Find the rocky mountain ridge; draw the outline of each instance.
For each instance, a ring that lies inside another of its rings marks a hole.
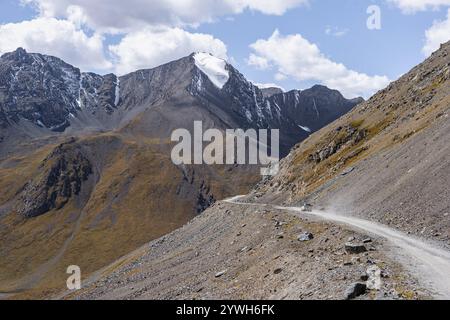
[[[37,129],[42,129],[46,132],[68,132],[75,133],[90,128],[101,130],[119,129],[124,126],[138,113],[182,94],[181,90],[185,90],[197,100],[207,112],[212,112],[223,127],[234,128],[280,128],[282,132],[283,152],[287,153],[290,147],[297,142],[307,137],[310,132],[303,130],[300,126],[314,131],[348,111],[362,101],[359,100],[347,100],[339,93],[324,87],[314,87],[310,90],[281,93],[268,97],[256,86],[251,83],[231,65],[226,64],[226,70],[229,74],[229,79],[222,88],[216,87],[208,76],[195,65],[194,58],[195,54],[153,69],[140,70],[121,77],[111,74],[103,76],[92,73],[85,73],[55,57],[32,53],[27,53],[24,49],[20,48],[14,52],[5,54],[0,59],[0,125],[4,129],[23,120],[30,122]],[[31,137],[36,136],[35,131],[28,130]]]
[[[200,66],[194,54],[152,69],[141,70],[119,77],[112,74],[103,76],[82,72],[59,59],[20,50],[0,57],[0,189],[5,191],[0,194],[0,292],[19,291],[32,295],[57,289],[65,278],[67,265],[78,264],[86,275],[96,271],[149,241],[164,235],[187,223],[217,201],[238,193],[247,193],[260,178],[258,166],[221,166],[176,166],[170,156],[173,145],[169,138],[173,130],[181,128],[192,130],[194,121],[202,121],[205,129],[280,129],[280,143],[283,156],[296,143],[309,136],[320,124],[333,120],[325,115],[336,107],[334,116],[351,109],[358,102],[344,99],[339,93],[323,87],[305,91],[305,105],[298,103],[290,107],[294,97],[265,98],[262,92],[231,65],[206,54],[201,55],[206,62]],[[312,102],[320,115],[310,111]]]

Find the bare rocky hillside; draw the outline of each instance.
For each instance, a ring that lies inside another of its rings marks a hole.
[[[264,201],[276,201],[288,203],[310,202],[345,215],[355,215],[371,219],[415,235],[435,240],[450,246],[450,195],[448,186],[450,182],[450,147],[448,143],[450,136],[450,43],[446,43],[428,59],[348,114],[318,132],[296,147],[283,162],[280,174],[272,179],[262,182],[253,194],[254,198]]]
[[[450,180],[450,152],[448,143],[450,136],[450,43],[446,43],[427,60],[349,113],[311,136],[299,145],[283,160],[280,173],[276,176],[262,181],[250,195],[233,202],[218,203],[180,229],[145,246],[86,280],[83,290],[58,296],[69,299],[120,299],[169,298],[212,299],[216,298],[339,299],[405,299],[450,297],[450,287],[447,275],[450,268],[449,235],[450,225],[450,200],[448,187]],[[371,279],[375,272],[382,285],[374,288]]]

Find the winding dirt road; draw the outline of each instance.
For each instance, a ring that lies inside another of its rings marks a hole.
[[[315,217],[324,220],[337,223],[355,228],[371,234],[385,238],[392,246],[392,252],[395,256],[412,274],[418,278],[422,285],[433,293],[437,299],[450,299],[450,252],[442,249],[425,241],[414,238],[392,228],[371,221],[349,216],[345,216],[323,211],[314,210],[310,212],[306,212],[298,207],[288,207],[264,204],[245,203],[238,201],[246,196],[238,196],[223,201],[231,204],[264,207],[271,207],[278,210],[284,210],[292,213],[296,215]]]

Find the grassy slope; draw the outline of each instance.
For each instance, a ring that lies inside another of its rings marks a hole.
[[[33,219],[21,219],[14,210],[0,218],[0,237],[2,241],[0,247],[0,292],[25,288],[20,297],[44,296],[51,292],[58,291],[64,288],[67,277],[65,272],[68,265],[80,265],[84,277],[92,273],[142,245],[183,225],[195,216],[195,203],[198,191],[203,183],[211,188],[211,192],[217,200],[236,193],[245,193],[258,178],[253,169],[243,170],[236,174],[226,167],[196,167],[187,169],[188,180],[184,179],[183,171],[172,164],[167,151],[167,145],[158,141],[142,138],[136,139],[114,134],[105,134],[80,139],[77,143],[83,146],[95,167],[95,172],[85,184],[80,195],[74,198],[61,210],[54,210]],[[25,182],[41,174],[46,168],[40,168],[42,162],[55,146],[47,146],[17,161],[8,160],[8,167],[2,166],[0,170],[0,189],[5,190],[0,201],[5,209]],[[88,188],[93,187],[92,193]]]

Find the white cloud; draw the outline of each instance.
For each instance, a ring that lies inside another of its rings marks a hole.
[[[13,51],[19,47],[22,47],[31,52],[36,52],[56,56],[84,70],[107,70],[113,66],[105,57],[103,50],[103,37],[97,34],[89,36],[83,31],[79,29],[72,23],[66,20],[60,20],[53,18],[38,18],[33,20],[0,25],[0,53]]]
[[[288,77],[288,76],[282,73],[278,72],[277,72],[274,77],[275,79],[275,80],[279,81],[283,81],[287,79]]]
[[[260,70],[265,70],[269,68],[270,66],[269,62],[266,58],[259,56],[258,56],[254,54],[252,52],[247,60],[248,65],[252,66]]]
[[[246,8],[253,10],[259,11],[265,14],[280,15],[284,14],[288,10],[308,3],[308,0],[276,0],[278,1],[270,0],[242,0],[238,1],[234,0],[228,0],[229,3],[233,2],[237,4],[236,7],[240,11]]]
[[[283,77],[290,77],[298,81],[316,81],[332,88],[340,90],[347,97],[361,96],[368,97],[378,90],[384,87],[389,83],[389,79],[385,76],[370,76],[349,69],[342,64],[334,62],[327,58],[319,49],[315,44],[311,43],[299,34],[282,36],[277,29],[269,39],[261,39],[250,45],[251,49],[255,52],[254,55],[266,60],[277,68],[277,73],[276,78],[279,82]]]
[[[441,44],[450,40],[450,9],[448,9],[446,20],[440,21],[435,21],[431,27],[425,31],[425,44],[421,51],[427,56],[428,56],[439,48]],[[406,14],[412,14],[421,11],[434,10],[438,10],[442,7],[450,7],[450,0],[386,0],[389,2],[397,6]]]
[[[348,29],[342,29],[338,27],[335,27],[327,26],[325,30],[325,34],[331,36],[338,37],[342,37],[346,35],[349,31]]]
[[[450,40],[450,9],[448,9],[447,18],[446,20],[435,22],[432,27],[431,27],[425,32],[426,40],[425,45],[422,50],[425,55],[428,56],[439,48],[441,43],[445,43]]]
[[[34,20],[2,26],[1,51],[10,51],[22,46],[31,51],[47,53],[60,57],[72,64],[94,71],[110,69],[122,74],[136,69],[154,67],[197,51],[206,51],[222,58],[227,58],[227,48],[222,41],[207,34],[189,32],[181,28],[188,26],[197,26],[206,22],[211,22],[220,17],[230,18],[247,10],[251,10],[270,15],[282,15],[288,10],[301,5],[307,4],[308,0],[138,0],[17,0],[24,4],[35,7],[40,16]],[[118,34],[122,35],[120,42],[105,49],[103,35]],[[105,58],[105,50],[110,61]]]
[[[117,45],[113,45],[108,48],[104,48],[104,37],[96,33],[91,36],[87,35],[78,25],[80,16],[74,11],[73,20],[61,20],[54,18],[38,18],[33,20],[0,25],[0,54],[13,51],[22,46],[28,51],[56,56],[73,65],[79,67],[85,71],[108,72],[114,71],[121,74],[137,70],[137,69],[154,67],[188,55],[193,52],[200,51],[209,52],[220,58],[227,59],[227,49],[224,43],[210,35],[198,33],[191,33],[179,28],[153,28],[147,27],[142,30],[126,34]],[[105,50],[113,57],[112,61],[105,56]]]
[[[450,6],[450,0],[389,0],[387,1],[395,5],[401,9],[405,13],[414,13],[419,11],[434,10],[438,9],[443,6]]]
[[[78,19],[82,20],[95,30],[113,32],[128,32],[144,26],[172,26],[197,25],[201,23],[213,21],[215,18],[226,15],[239,14],[247,9],[273,15],[282,15],[288,10],[303,4],[306,4],[308,0],[219,0],[212,1],[208,0],[96,0],[21,0],[22,3],[36,5],[42,16],[51,17],[69,17],[75,11]]]
[[[190,33],[178,28],[166,28],[160,29],[148,28],[143,30],[127,34],[118,45],[110,46],[110,50],[116,57],[116,73],[122,74],[140,69],[155,67],[167,62],[189,55],[190,53],[199,51],[211,53],[218,58],[227,59],[227,49],[225,44],[221,41],[208,34],[194,33]]]

